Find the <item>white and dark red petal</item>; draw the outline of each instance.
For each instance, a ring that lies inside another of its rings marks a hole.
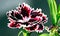
[[[42,20],[42,17],[38,16],[37,16],[33,19],[39,22],[43,21]]]
[[[29,27],[25,27],[24,29],[30,32],[34,32],[34,31],[38,32],[42,32],[44,30],[44,26],[41,24],[36,24],[34,25]]]
[[[31,18],[36,18],[34,17],[39,16],[39,12],[34,12],[32,11],[30,15],[31,15]]]
[[[24,18],[25,16],[29,17],[31,12],[32,11],[30,6],[24,3],[21,5],[19,5],[21,6],[17,9],[21,11],[18,11],[21,13]]]
[[[32,18],[27,22],[36,22],[34,21],[41,22],[42,21],[42,17],[38,16],[34,17],[36,18]]]
[[[31,19],[30,15],[29,17],[24,16],[26,17],[23,17],[23,21],[26,22],[27,22]]]
[[[23,19],[21,15],[20,15],[18,11],[14,10],[13,11],[9,11],[7,14],[7,16],[14,20]]]
[[[32,18],[27,22],[32,22],[37,21],[33,18]]]
[[[14,16],[19,20],[23,19],[22,15],[18,12],[15,12]]]
[[[8,27],[11,28],[21,28],[21,24],[19,23],[14,22],[10,22],[9,24],[8,22]]]
[[[36,30],[34,31],[41,33],[39,32],[43,32],[44,28],[45,27],[41,24],[38,24],[38,26]]]
[[[26,15],[28,18],[31,11],[27,9],[29,8],[25,7],[23,8],[22,6],[21,10],[21,14],[22,14],[24,18]]]
[[[45,23],[49,20],[48,19],[46,15],[43,15],[42,18],[42,22]]]
[[[24,29],[30,32],[32,32],[36,30],[37,28],[37,24],[35,25],[33,25],[29,27],[25,27]]]
[[[38,24],[39,26],[38,30],[43,30],[43,25],[42,24]]]
[[[26,22],[20,24],[28,26],[30,23]],[[23,27],[24,27],[24,26],[23,25]]]
[[[43,13],[39,13],[39,16],[42,17],[43,15]]]

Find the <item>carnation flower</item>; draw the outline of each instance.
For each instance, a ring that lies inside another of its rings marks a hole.
[[[11,28],[19,28],[19,29],[23,27],[23,29],[25,29],[27,31],[31,32],[35,31],[38,32],[42,32],[44,29],[44,25],[47,21],[48,20],[47,15],[46,16],[43,12],[42,14],[42,10],[37,8],[36,10],[32,8],[27,4],[23,3],[24,4],[19,5],[16,10],[12,10],[8,12],[7,11],[7,16],[10,22],[9,24],[8,22],[8,27]]]

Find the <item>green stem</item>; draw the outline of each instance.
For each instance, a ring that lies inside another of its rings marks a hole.
[[[28,36],[28,33],[24,32],[23,31],[23,36]]]
[[[59,36],[58,32],[57,31],[58,28],[55,27],[51,29],[49,35],[50,36]]]
[[[18,34],[18,36],[21,36],[19,35],[23,32],[21,30]]]
[[[20,34],[23,33],[23,36],[30,36],[30,33],[27,31],[21,28],[18,34],[18,36],[22,35]]]

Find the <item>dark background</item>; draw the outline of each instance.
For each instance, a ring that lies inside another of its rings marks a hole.
[[[50,12],[48,5],[47,0],[0,0],[0,36],[17,36],[19,31],[19,29],[11,29],[7,27],[7,23],[9,22],[6,15],[6,12],[13,9],[17,9],[15,8],[20,4],[18,3],[22,4],[24,2],[30,5],[31,7],[36,9],[37,8],[41,8],[43,13],[45,13],[48,17],[48,22],[44,25],[48,25],[48,26],[52,24],[50,17],[50,13],[49,10]],[[35,33],[31,33],[31,35],[29,36],[37,36],[37,34]],[[57,4],[57,6],[60,2],[60,0],[56,0]],[[46,32],[45,30],[43,33]],[[22,36],[22,35],[21,34],[21,36]]]

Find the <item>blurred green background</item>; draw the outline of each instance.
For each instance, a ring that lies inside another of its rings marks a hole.
[[[7,20],[6,12],[13,9],[17,9],[15,8],[20,4],[18,3],[22,4],[24,2],[30,5],[31,7],[36,9],[37,8],[41,8],[43,13],[45,13],[48,17],[48,22],[44,25],[48,26],[52,24],[51,22],[49,9],[48,5],[47,0],[0,0],[0,36],[17,36],[19,31],[19,29],[11,29],[7,27],[7,23],[9,23],[8,18]],[[35,33],[31,33],[31,35],[29,36],[37,36],[37,34]],[[60,0],[56,0],[57,4],[57,6],[60,2]],[[44,34],[46,31],[43,31]],[[21,36],[22,36],[22,35],[21,34]]]

